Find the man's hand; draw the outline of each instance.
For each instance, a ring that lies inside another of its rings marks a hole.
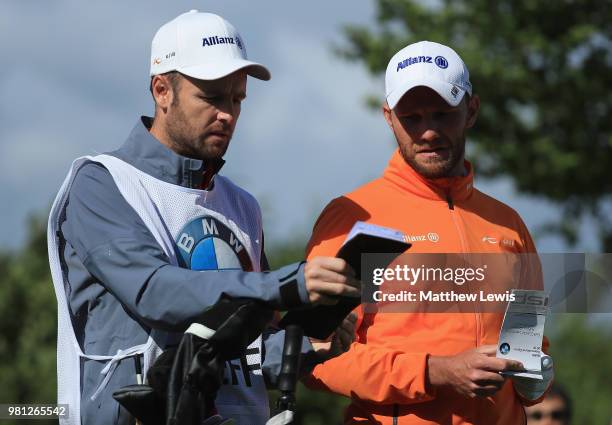
[[[513,360],[501,359],[494,357],[496,352],[496,345],[487,345],[452,356],[428,356],[428,372],[429,384],[435,387],[442,387],[447,386],[453,388],[457,393],[470,398],[491,396],[503,386],[505,379],[499,372],[513,370],[523,370],[523,366],[520,362]]]
[[[358,316],[352,311],[343,321],[339,327],[338,327],[329,341],[321,341],[311,338],[310,340],[317,354],[326,360],[333,358],[347,351],[352,343],[355,339],[355,324]]]
[[[333,305],[337,303],[340,296],[361,297],[361,283],[355,278],[355,274],[351,267],[343,259],[331,257],[316,257],[306,263],[305,270],[306,287],[308,292],[310,303],[317,304]]]
[[[542,376],[542,380],[511,376],[512,381],[515,391],[528,400],[535,400],[541,397],[548,388],[554,377],[553,361],[551,357],[540,351]]]

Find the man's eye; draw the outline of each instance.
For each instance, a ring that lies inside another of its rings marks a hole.
[[[212,96],[200,96],[201,99],[207,102],[211,103],[215,102],[219,100],[219,96],[214,96],[214,95]]]

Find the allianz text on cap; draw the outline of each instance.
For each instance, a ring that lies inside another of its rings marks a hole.
[[[428,41],[421,41],[409,45],[398,52],[392,57],[387,67],[385,80],[386,98],[389,107],[393,109],[404,95],[411,89],[418,86],[424,86],[433,89],[451,106],[458,106],[465,93],[472,94],[472,88],[469,78],[469,72],[464,62],[454,50],[444,45]]]
[[[218,15],[193,10],[180,15],[160,28],[155,35],[152,41],[150,75],[152,76],[172,71],[176,71],[197,79],[208,80],[215,80],[226,76],[238,70],[243,69],[250,75],[261,80],[270,80],[270,73],[267,68],[258,63],[247,60],[246,48],[244,42],[233,25]]]

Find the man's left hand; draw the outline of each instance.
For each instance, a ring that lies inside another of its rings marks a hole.
[[[541,397],[548,388],[554,377],[553,361],[551,357],[540,351],[541,360],[542,380],[533,379],[522,377],[511,377],[515,391],[528,400],[535,400]]]
[[[341,354],[347,351],[352,343],[355,339],[355,325],[357,318],[355,313],[351,312],[343,321],[339,327],[338,327],[329,341],[322,341],[310,338],[310,340],[315,350],[320,356],[326,360],[328,360]]]

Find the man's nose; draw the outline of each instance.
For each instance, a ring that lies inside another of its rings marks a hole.
[[[440,134],[436,125],[428,124],[423,128],[423,131],[421,135],[421,140],[426,143],[433,143],[437,142],[440,138]]]
[[[420,137],[423,142],[429,143],[436,142],[440,137],[439,129],[438,124],[429,113],[423,117],[422,122],[421,133],[421,137]]]
[[[233,122],[235,118],[233,112],[229,111],[219,110],[217,114],[217,120],[225,122],[231,125]]]
[[[217,113],[217,119],[221,121],[227,122],[230,126],[236,118],[236,112],[237,112],[235,104],[230,101],[229,102],[225,102],[218,108]]]

